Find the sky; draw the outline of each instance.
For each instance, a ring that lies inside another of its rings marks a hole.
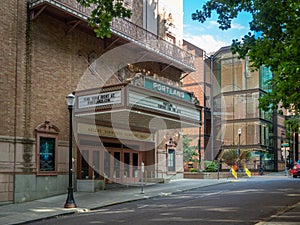
[[[198,10],[202,9],[202,5],[207,1],[205,0],[183,0],[184,14],[183,22],[184,24],[183,31],[184,29],[184,39],[209,53],[214,52],[218,50],[222,47],[231,45],[233,39],[240,39],[249,32],[249,23],[251,19],[251,15],[244,13],[240,14],[237,18],[232,21],[231,29],[227,30],[223,30],[219,29],[219,25],[217,22],[217,13],[212,14],[212,17],[203,23],[198,22],[191,19],[191,15],[198,9]]]

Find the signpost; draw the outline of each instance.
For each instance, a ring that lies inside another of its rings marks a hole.
[[[288,173],[287,166],[287,157],[289,154],[289,143],[282,143],[281,146],[282,147],[281,150],[283,154],[282,155],[284,159],[285,163],[285,173],[286,177]]]

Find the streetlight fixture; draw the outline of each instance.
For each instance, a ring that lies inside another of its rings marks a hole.
[[[241,133],[241,128],[239,128],[238,131],[238,169],[240,169],[240,139],[241,135],[242,131]]]
[[[77,206],[75,202],[73,193],[72,174],[72,112],[75,102],[75,95],[71,93],[66,98],[66,102],[68,106],[69,114],[69,180],[68,193],[66,202],[64,206],[66,208],[76,208]]]

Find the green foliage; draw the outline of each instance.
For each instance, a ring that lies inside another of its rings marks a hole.
[[[271,69],[274,77],[266,82],[274,89],[261,97],[259,101],[259,107],[265,111],[277,109],[278,107],[292,110],[298,115],[300,111],[300,59],[299,55],[300,43],[300,28],[299,24],[300,20],[300,7],[299,0],[287,0],[283,1],[271,0],[241,0],[237,1],[229,0],[208,0],[200,11],[198,10],[192,14],[192,19],[203,23],[206,19],[211,17],[211,12],[216,11],[218,15],[219,28],[223,30],[231,27],[232,20],[238,16],[238,14],[244,11],[252,14],[252,20],[249,24],[250,32],[244,36],[241,40],[233,40],[231,48],[233,53],[238,53],[241,58],[248,55],[253,67],[258,69],[263,65]]]
[[[287,120],[285,122],[286,127],[287,131],[291,132],[291,133],[295,132],[299,132],[300,126],[300,115],[295,115],[297,116],[292,116]]]
[[[242,150],[241,152],[240,159],[242,160],[249,161],[251,158],[251,152],[246,150]]]
[[[185,135],[183,135],[183,158],[184,162],[188,162],[192,161],[192,162],[196,160],[192,158],[198,156],[198,153],[195,152],[195,146],[190,146],[190,142],[193,140],[189,138]]]
[[[209,164],[208,165],[205,169],[204,172],[217,172],[218,170],[218,163],[214,162],[212,162]]]
[[[85,7],[95,7],[92,11],[91,15],[88,19],[89,25],[94,28],[95,34],[96,32],[97,37],[103,38],[106,37],[110,38],[111,36],[110,24],[113,18],[117,17],[124,18],[130,18],[131,14],[130,10],[123,7],[123,0],[119,0],[115,1],[111,0],[78,0],[76,1]]]
[[[190,171],[191,172],[197,172],[199,171],[195,168],[191,168]]]
[[[225,163],[229,166],[232,167],[230,166],[236,165],[239,159],[237,151],[237,149],[227,149],[229,150],[224,150],[224,153],[222,155],[221,161]],[[241,150],[240,156],[240,160],[246,161],[246,162],[250,160],[251,158],[251,151],[245,150]]]
[[[238,158],[237,150],[235,149],[231,149],[227,150],[224,150],[224,152],[222,156],[221,161],[225,163],[229,166],[231,166],[236,165]]]
[[[292,140],[294,139],[293,134],[295,133],[299,133],[300,131],[300,115],[293,115],[295,116],[290,116],[290,118],[289,119],[285,121],[286,131],[286,137],[288,140]]]

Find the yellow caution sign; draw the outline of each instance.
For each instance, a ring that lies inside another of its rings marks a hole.
[[[232,166],[231,171],[232,175],[236,178],[234,179],[237,179],[237,173],[234,166]]]
[[[251,177],[251,172],[249,171],[250,170],[245,167],[244,170],[245,168],[245,172],[248,177]]]

